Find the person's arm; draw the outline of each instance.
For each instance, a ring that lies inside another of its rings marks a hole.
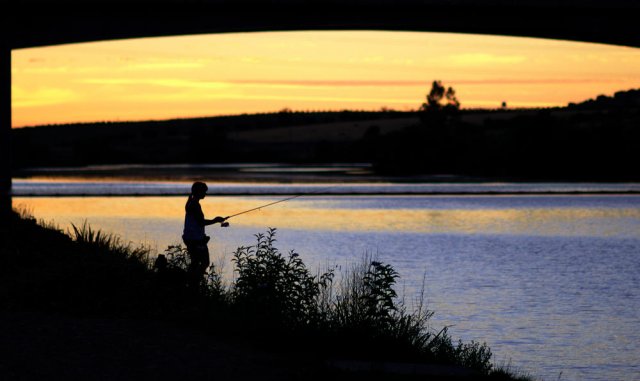
[[[218,216],[213,219],[209,220],[206,219],[204,220],[205,226],[210,225],[217,223],[223,224],[222,223],[229,217],[224,217]]]
[[[197,202],[192,202],[187,205],[186,210],[187,214],[189,214],[196,220],[199,225],[204,226],[211,225],[218,222],[216,219],[210,220],[205,218],[201,205]]]

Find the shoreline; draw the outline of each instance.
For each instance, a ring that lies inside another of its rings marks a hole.
[[[350,192],[328,193],[293,193],[289,192],[277,193],[210,193],[209,196],[224,197],[277,197],[286,196],[319,197],[339,196],[344,197],[354,196],[373,197],[404,197],[413,196],[436,197],[485,196],[594,196],[631,196],[640,195],[640,191],[561,191],[557,192],[549,191],[541,191],[539,192],[418,192],[414,193],[410,192],[367,193]],[[69,197],[107,197],[111,198],[126,197],[178,197],[187,196],[189,193],[147,193],[143,194],[139,193],[55,193],[47,194],[25,193],[12,193],[11,197],[26,198],[54,197],[58,198]]]
[[[147,173],[91,174],[75,170],[69,173],[43,173],[39,175],[14,177],[11,193],[12,197],[168,197],[188,195],[193,181],[203,181],[209,185],[209,194],[225,197],[279,197],[302,196],[308,197],[389,196],[403,197],[412,196],[432,197],[445,196],[553,196],[612,195],[631,196],[640,194],[640,182],[566,181],[517,181],[510,179],[469,178],[447,175],[382,178],[340,173],[346,165],[327,166],[339,172],[307,172],[310,168],[288,167],[292,172],[280,172],[281,166],[262,166],[261,170],[268,168],[275,172],[263,173],[245,173],[238,168],[228,171],[201,172],[195,171],[189,174],[173,171],[166,171],[160,176]]]
[[[424,197],[489,196],[567,196],[610,195],[631,196],[640,194],[640,183],[628,182],[613,183],[609,182],[429,182],[381,182],[363,181],[359,182],[333,181],[299,182],[294,179],[275,181],[219,181],[195,177],[190,181],[127,180],[123,178],[101,179],[81,177],[49,178],[14,178],[11,197],[171,197],[188,195],[193,180],[204,181],[209,185],[209,194],[224,197],[289,197],[293,196],[316,197],[347,197],[351,196],[374,197],[394,196],[399,197],[420,196]]]
[[[441,173],[437,174],[399,174],[393,175],[375,172],[371,163],[306,163],[302,164],[282,163],[224,163],[220,164],[129,164],[95,165],[72,167],[35,167],[14,169],[13,180],[22,181],[28,180],[116,182],[145,182],[190,183],[195,180],[214,183],[251,184],[301,184],[299,185],[342,183],[351,185],[366,184],[429,184],[433,185],[444,184],[637,184],[640,192],[640,179],[621,179],[581,178],[568,177],[564,178],[471,176],[460,174]]]

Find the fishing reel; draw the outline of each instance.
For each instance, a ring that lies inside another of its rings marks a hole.
[[[221,227],[229,227],[229,222],[222,222],[221,225]]]

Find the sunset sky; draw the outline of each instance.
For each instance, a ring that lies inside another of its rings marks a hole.
[[[368,31],[269,32],[169,37],[100,42],[16,50],[12,51],[12,102],[14,127],[79,122],[165,119],[278,111],[287,108],[298,111],[315,110],[377,110],[383,107],[408,111],[419,107],[434,80],[442,80],[445,86],[455,87],[463,108],[498,108],[504,100],[511,107],[535,107],[560,106],[632,88],[640,88],[640,49],[593,44],[524,38],[454,34]]]

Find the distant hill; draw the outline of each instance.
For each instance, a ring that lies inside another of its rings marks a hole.
[[[489,112],[477,115],[471,120],[468,115],[457,115],[445,121],[423,120],[422,124],[399,132],[386,135],[371,150],[377,154],[375,161],[378,172],[389,174],[451,174],[489,178],[529,181],[640,181],[640,173],[637,169],[637,158],[640,151],[640,89],[615,93],[614,97],[600,96],[593,100],[558,108],[513,111],[505,110]]]
[[[329,142],[339,146],[362,137],[362,120],[375,125],[378,120],[395,120],[407,118],[407,113],[390,111],[372,112],[349,111],[331,112],[294,112],[286,110],[277,113],[139,122],[113,122],[39,126],[12,130],[14,167],[53,166],[78,166],[94,164],[139,163],[207,163],[279,161],[331,161],[330,157],[323,156],[321,152]],[[278,139],[284,134],[291,140]]]
[[[439,174],[516,179],[559,180],[598,180],[615,181],[640,180],[640,172],[630,167],[636,160],[640,145],[640,89],[620,92],[560,108],[507,110],[463,110],[453,115],[433,117],[416,112],[381,111],[377,112],[344,111],[338,112],[294,112],[286,110],[277,113],[159,121],[78,124],[33,127],[13,130],[14,168],[133,163],[226,163],[261,162],[312,163],[351,162],[373,163],[375,170],[384,175]]]
[[[640,108],[640,89],[634,89],[632,90],[616,92],[612,97],[601,95],[594,99],[591,99],[577,104],[571,103],[566,107],[570,110],[606,110],[629,109],[636,109]]]

